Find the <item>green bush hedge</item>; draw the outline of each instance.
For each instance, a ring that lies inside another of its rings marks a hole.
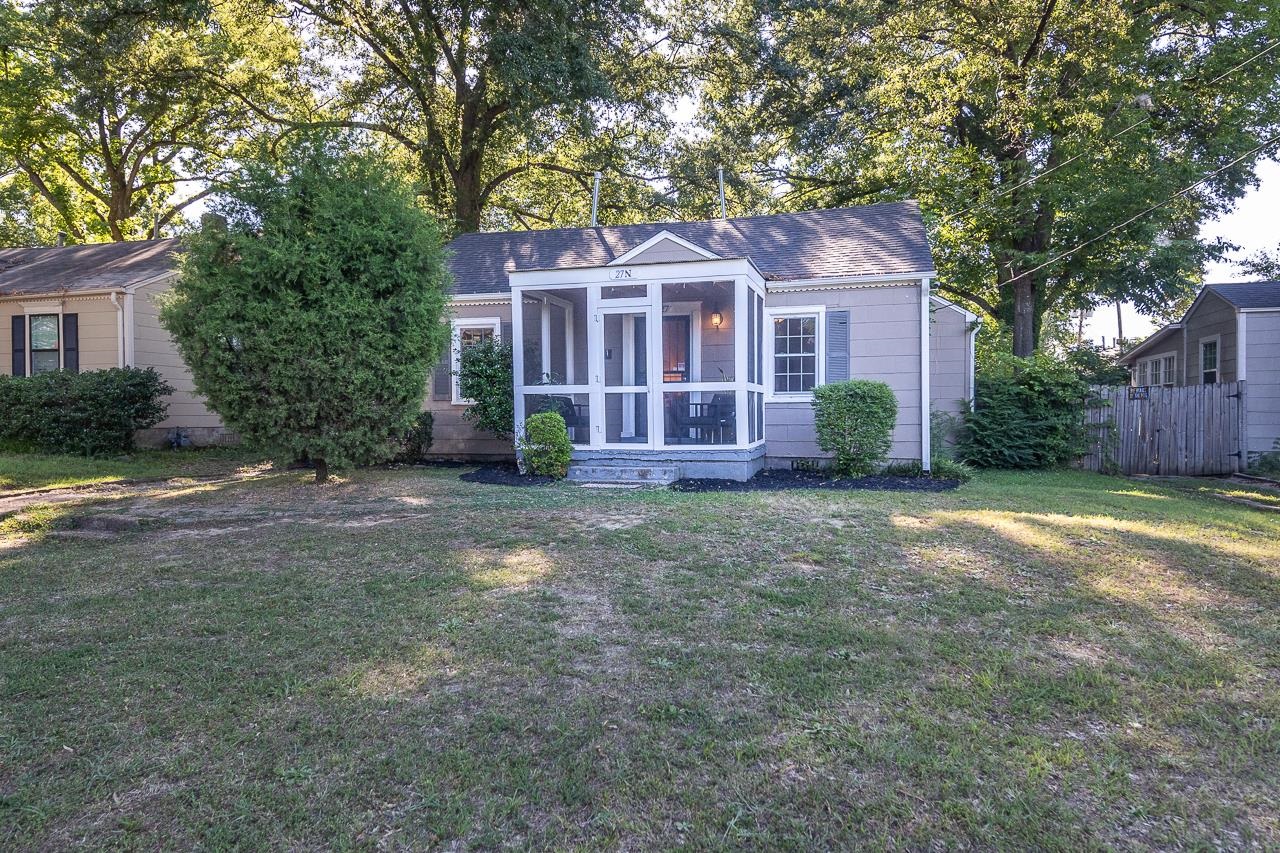
[[[520,441],[520,448],[526,468],[530,473],[561,478],[566,477],[571,457],[572,445],[568,435],[566,422],[560,414],[552,412],[544,412],[530,416],[526,421],[524,434]]]
[[[977,467],[1027,469],[1055,467],[1070,462],[1083,453],[1086,447],[1087,435],[1083,414],[1089,388],[1071,366],[1041,354],[1028,358],[1019,358],[1008,355],[994,356],[977,376],[975,408],[966,415],[957,450],[959,459]]]
[[[867,380],[847,380],[817,387],[814,392],[815,424],[819,448],[834,454],[833,466],[838,475],[861,476],[872,473],[886,457],[892,443],[891,435],[896,422],[898,404],[895,395],[886,383]]]
[[[54,372],[19,378],[0,375],[0,444],[11,450],[97,455],[132,451],[135,431],[151,427],[163,420],[167,406],[159,399],[173,390],[154,369],[123,368],[80,373]]]
[[[413,424],[403,437],[400,452],[397,456],[398,461],[410,463],[417,463],[425,460],[433,441],[433,414],[429,411],[422,411],[417,416]]]

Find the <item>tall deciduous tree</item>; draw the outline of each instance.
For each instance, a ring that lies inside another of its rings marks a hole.
[[[674,85],[666,69],[665,39],[642,0],[283,0],[356,65],[329,64],[337,73],[336,119],[320,122],[374,130],[398,142],[416,165],[427,204],[458,230],[469,231],[488,225],[580,224],[592,170],[613,167],[609,201],[653,201],[639,176],[629,174],[631,156],[618,153],[643,151],[656,139],[652,123],[660,121],[663,94]],[[575,196],[583,201],[565,206],[555,196]]]
[[[753,203],[792,208],[915,196],[931,216],[943,292],[962,299],[1012,327],[1015,353],[1034,351],[1044,316],[1124,299],[1151,313],[1193,288],[1204,262],[1223,248],[1197,238],[1199,221],[1228,209],[1253,180],[1253,167],[1280,129],[1280,20],[1266,4],[1234,0],[1192,4],[1111,0],[865,0],[849,3],[797,0],[740,0],[710,23],[704,108],[715,133],[693,152],[731,160]]]
[[[224,86],[232,86],[281,111],[295,90],[284,85],[299,61],[299,48],[287,25],[264,15],[265,4],[249,0],[43,0],[35,4],[6,3],[0,10],[0,169],[4,169],[5,201],[27,205],[11,218],[46,223],[31,233],[45,240],[48,220],[53,219],[77,241],[140,239],[158,233],[179,221],[184,209],[212,192],[237,150],[261,131],[262,117],[224,95]]]
[[[193,375],[196,388],[236,433],[293,458],[307,457],[315,464],[317,482],[327,479],[329,466],[379,461],[392,455],[391,441],[403,435],[419,411],[429,372],[448,336],[443,321],[448,277],[436,222],[416,205],[411,185],[376,150],[355,155],[332,139],[306,140],[280,153],[281,166],[253,166],[217,207],[225,222],[210,222],[189,239],[180,277],[160,315]]]

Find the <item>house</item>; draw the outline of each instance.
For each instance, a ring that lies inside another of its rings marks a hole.
[[[220,420],[195,393],[192,380],[167,332],[159,324],[156,298],[170,288],[176,276],[177,239],[83,245],[64,247],[0,249],[0,354],[0,374],[27,376],[54,370],[84,371],[130,366],[155,368],[175,390],[167,399],[167,418],[152,429],[142,431],[137,440],[143,445],[162,445],[173,428],[182,429],[195,444],[206,444],[227,440]]]
[[[1179,322],[1165,325],[1122,356],[1118,362],[1130,369],[1133,386],[1176,386],[1246,381],[1244,400],[1247,450],[1251,456],[1272,450],[1280,436],[1280,282],[1261,282],[1205,285]]]
[[[462,348],[488,337],[513,342],[516,423],[537,411],[558,411],[569,427],[577,476],[655,467],[661,476],[748,478],[762,467],[819,464],[825,455],[816,446],[812,388],[851,377],[884,380],[898,397],[899,409],[891,456],[929,465],[931,411],[962,412],[973,395],[974,315],[931,294],[936,273],[919,208],[913,201],[799,213],[690,222],[461,235],[450,244],[452,277],[452,346],[435,374],[425,407],[434,413],[435,454],[448,457],[511,457],[511,444],[475,431],[466,420],[456,374]]]

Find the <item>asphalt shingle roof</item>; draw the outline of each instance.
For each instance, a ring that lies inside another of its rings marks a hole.
[[[516,270],[602,266],[665,230],[727,258],[748,257],[767,278],[786,280],[854,275],[905,274],[934,270],[933,259],[917,203],[910,201],[797,213],[689,222],[510,232],[481,232],[461,235],[450,243],[453,292],[460,295],[505,292],[509,286],[507,273]]]
[[[79,245],[65,247],[0,249],[0,296],[37,295],[122,288],[173,271],[176,267],[178,239]]]
[[[1221,284],[1206,285],[1207,289],[1224,299],[1237,308],[1280,308],[1280,281]]]

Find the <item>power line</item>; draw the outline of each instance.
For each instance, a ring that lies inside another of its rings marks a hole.
[[[957,217],[990,203],[1034,182],[1072,163],[1088,154],[1095,153],[1091,150],[1085,150],[1057,164],[1010,187],[1002,189],[990,198],[976,202],[957,212],[942,217],[940,221],[946,223]],[[1255,61],[1280,46],[1280,40],[1273,42],[1262,50],[1208,81],[1205,85],[1212,86],[1249,64]],[[1149,114],[1101,141],[1104,143],[1113,141],[1151,120]],[[1183,83],[1190,79],[1189,75],[1178,82]]]
[[[1092,244],[1129,225],[1148,214],[1169,204],[1206,183],[1217,176],[1280,140],[1279,133],[1249,151],[1192,184],[1178,191],[1163,201],[1151,206],[1120,223],[1029,270],[1001,283],[1010,284],[1068,257]]]

